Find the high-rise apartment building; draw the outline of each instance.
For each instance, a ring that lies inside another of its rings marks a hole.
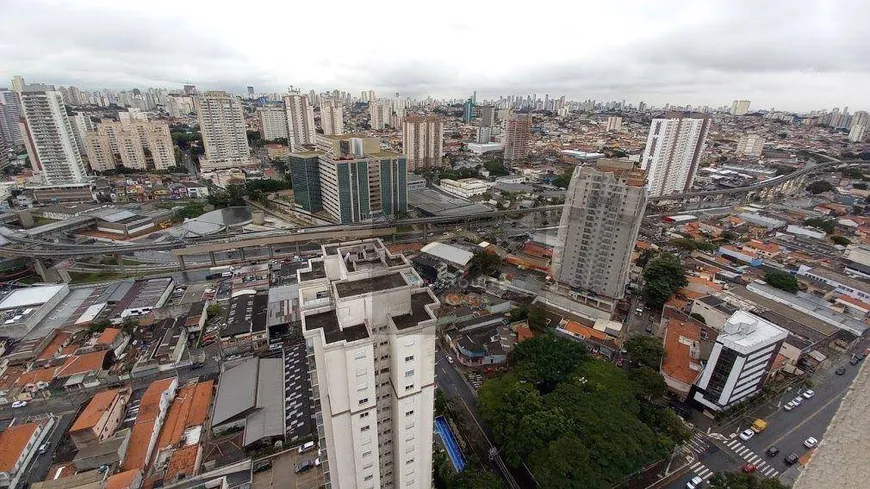
[[[177,118],[182,118],[195,111],[195,106],[193,97],[178,95],[171,95],[166,98],[166,108],[169,113],[170,117]]]
[[[764,142],[763,138],[759,135],[755,134],[745,134],[739,139],[736,151],[738,154],[746,156],[760,156],[763,150]]]
[[[174,148],[168,124],[160,121],[150,121],[146,122],[125,118],[128,122],[115,121],[106,119],[97,124],[94,132],[88,132],[84,137],[84,148],[91,168],[95,171],[104,171],[113,169],[119,164],[127,168],[145,170],[150,169],[163,170],[176,165]]]
[[[493,127],[495,124],[495,108],[490,105],[485,106],[480,106],[480,123],[479,127]]]
[[[491,142],[493,127],[481,126],[477,128],[476,139],[477,144],[485,144]]]
[[[467,124],[471,123],[473,118],[474,110],[474,102],[472,98],[468,98],[465,103],[463,109],[463,121]]]
[[[715,411],[726,409],[761,391],[782,345],[788,334],[786,330],[762,318],[743,310],[737,310],[726,322],[722,331],[718,336],[705,366],[689,397],[704,406]]]
[[[89,165],[93,171],[100,172],[116,169],[116,159],[111,146],[109,136],[98,132],[88,132],[83,139],[85,150]]]
[[[261,135],[264,140],[271,141],[281,138],[289,140],[288,121],[285,109],[278,107],[261,107],[256,109],[257,116],[259,121]]]
[[[621,130],[622,124],[622,119],[623,118],[619,117],[612,116],[607,118],[606,123],[606,131],[617,131]]]
[[[870,127],[870,114],[865,111],[856,111],[853,115],[850,122],[851,125],[850,128],[859,125],[866,127]]]
[[[317,135],[317,151],[293,152],[290,156],[290,171],[294,186],[294,199],[297,206],[307,212],[326,211],[336,222],[351,223],[407,212],[407,159],[402,155],[381,150],[379,138],[365,138],[351,135],[339,136]]]
[[[860,142],[864,139],[866,132],[866,126],[862,125],[853,125],[850,130],[848,137],[849,142]]]
[[[299,146],[304,145],[314,145],[316,132],[313,107],[308,96],[295,92],[284,96],[284,101],[286,112],[289,141],[291,150],[296,151]]]
[[[706,136],[709,129],[710,119],[706,117],[692,118],[676,115],[665,119],[653,119],[651,125],[642,161],[642,168],[648,172],[647,188],[650,197],[688,191],[691,187],[704,149]]]
[[[149,120],[147,112],[146,112],[139,108],[132,107],[126,111],[122,111],[118,113],[118,117],[120,122],[127,125],[131,124],[134,122],[146,122]]]
[[[324,475],[328,487],[335,489],[375,488],[429,489],[432,485],[432,459],[434,400],[434,374],[436,313],[440,303],[404,256],[390,254],[379,239],[322,246],[322,257],[310,260],[308,268],[297,271],[303,334],[305,338],[316,401],[317,427]]]
[[[367,93],[367,100],[370,102],[377,100],[376,92],[373,90],[368,90]]]
[[[741,116],[747,114],[749,111],[751,101],[747,100],[734,100],[732,104],[731,110],[731,114],[737,116]]]
[[[57,184],[80,183],[86,180],[86,169],[75,138],[75,130],[63,104],[61,93],[51,87],[43,86],[25,86],[20,94],[21,112],[24,122],[24,141],[33,168],[47,184]]]
[[[12,77],[10,82],[11,90],[16,93],[20,94],[24,90],[25,84],[25,80],[20,75],[16,75]]]
[[[329,101],[321,105],[321,124],[324,135],[340,135],[344,134],[344,128],[343,109],[337,102]]]
[[[529,151],[529,140],[531,125],[531,117],[527,114],[512,114],[505,120],[504,143],[504,161],[516,161],[525,159],[528,155]]]
[[[76,140],[79,149],[82,154],[86,154],[85,136],[86,138],[87,133],[95,130],[96,126],[88,113],[74,113],[71,118],[74,127]]]
[[[567,192],[558,233],[558,244],[554,252],[553,265],[553,276],[556,281],[573,288],[614,299],[622,299],[628,277],[631,257],[646,207],[647,192],[644,186],[646,173],[627,160],[601,159],[592,166],[576,167]]]
[[[387,124],[389,124],[391,120],[391,110],[389,102],[385,101],[369,101],[369,107],[370,123],[371,129],[378,130],[383,130]]]
[[[0,135],[11,147],[23,146],[24,142],[19,125],[20,119],[20,103],[17,93],[4,88],[0,88]]]
[[[425,117],[417,116],[406,117],[403,123],[403,153],[407,157],[408,171],[413,171],[420,169],[438,168],[442,166],[443,148],[443,121],[436,116]]]
[[[235,96],[223,91],[207,91],[195,98],[195,106],[199,121],[205,153],[200,159],[201,171],[208,171],[256,164],[256,160],[252,160],[250,153],[241,101]]]

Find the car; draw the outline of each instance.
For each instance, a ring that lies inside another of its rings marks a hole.
[[[253,473],[257,473],[262,472],[268,470],[272,468],[272,464],[271,460],[269,461],[263,462],[256,464],[253,468]]]
[[[99,473],[104,473],[108,471],[109,467],[108,465],[104,464],[105,465],[101,465],[98,469]]]
[[[744,441],[748,441],[750,439],[755,435],[754,431],[750,429],[746,429],[739,435],[740,439]]]
[[[818,445],[818,441],[817,439],[813,437],[809,437],[803,443],[806,448],[811,449],[817,446]]]
[[[857,356],[853,355],[850,359],[849,362],[850,364],[855,365],[860,362],[860,361]]]
[[[859,353],[855,355],[858,360],[861,361],[866,357],[865,353]]]
[[[840,376],[844,375],[846,370],[844,366],[843,368],[842,366],[838,368],[837,368],[835,372],[836,375],[840,375]]]
[[[697,489],[701,487],[704,481],[703,480],[700,476],[696,475],[686,484],[686,489]]]
[[[741,468],[742,472],[747,473],[754,473],[757,469],[757,467],[753,464],[751,463],[747,463],[741,466]]]
[[[793,410],[796,406],[793,401],[788,401],[783,407],[783,408],[785,411],[789,411]]]
[[[780,453],[780,449],[778,447],[774,446],[770,446],[766,451],[766,455],[770,457],[774,457],[778,455]]]
[[[13,408],[20,408],[25,407],[29,404],[28,403],[27,401],[14,401],[11,406]]]
[[[803,397],[801,396],[799,396],[792,400],[792,401],[795,405],[796,406],[800,406],[803,401]]]
[[[191,364],[190,369],[193,370],[197,370],[203,368],[204,364],[205,363],[200,362],[196,362],[196,363]]]
[[[785,457],[784,462],[788,465],[794,465],[799,460],[799,456],[795,453],[791,453]]]
[[[301,454],[306,452],[314,448],[315,444],[313,441],[309,441],[299,446],[298,451]]]
[[[38,454],[42,454],[46,453],[49,449],[50,447],[50,443],[44,443],[38,447]]]
[[[813,397],[815,394],[813,390],[807,389],[809,390],[804,391],[803,394],[802,394],[805,399],[809,399]]]
[[[652,324],[648,324],[646,328],[646,333],[651,334],[652,334],[654,330],[653,328],[654,328]]]
[[[313,468],[315,465],[313,460],[308,460],[297,465],[295,469],[295,473],[302,473],[307,471]]]
[[[448,363],[453,364],[454,362],[453,358],[451,356],[447,356]]]

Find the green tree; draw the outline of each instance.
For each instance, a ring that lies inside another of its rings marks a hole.
[[[679,287],[687,286],[684,269],[678,257],[668,253],[663,253],[648,262],[643,273],[645,283],[644,288],[644,296],[647,303],[660,309]]]
[[[125,333],[132,335],[135,330],[139,325],[139,320],[130,316],[128,316],[122,320],[120,325],[120,329]]]
[[[564,169],[562,173],[553,180],[553,185],[557,187],[564,188],[568,189],[572,177],[574,172],[574,167],[570,167],[565,169]]]
[[[545,332],[547,329],[547,319],[546,310],[542,307],[538,305],[533,305],[529,307],[527,320],[530,328],[538,332]]]
[[[649,368],[658,371],[664,356],[664,349],[661,340],[653,336],[641,335],[630,337],[623,346],[629,359],[640,366]]]
[[[466,466],[464,470],[456,474],[451,480],[448,486],[449,489],[500,489],[504,487],[502,480],[492,472],[483,468],[475,466],[470,467]]]
[[[831,236],[831,241],[838,245],[844,246],[848,246],[851,242],[849,239],[843,236],[835,235],[836,236]]]
[[[825,192],[833,191],[834,189],[833,185],[826,181],[817,181],[810,184],[806,187],[806,190],[813,194],[819,194]]]
[[[501,160],[492,160],[485,162],[483,166],[488,170],[491,176],[504,176],[509,174],[508,170],[504,166]]]
[[[790,487],[785,485],[775,478],[760,478],[754,474],[738,473],[716,473],[709,481],[710,485],[710,489],[787,489]]]
[[[701,314],[696,312],[691,312],[690,316],[698,321],[703,324],[706,324],[706,319]]]
[[[521,321],[528,318],[529,310],[527,306],[522,306],[511,310],[508,315],[511,322]]]
[[[764,279],[767,284],[784,291],[794,294],[800,290],[798,281],[794,276],[788,273],[776,270],[772,270],[767,272],[766,273]]]
[[[574,341],[558,338],[552,335],[540,335],[517,344],[511,354],[511,358],[516,364],[515,368],[521,377],[537,386],[544,393],[551,391],[560,382],[564,381],[573,370],[579,365],[585,354],[585,349],[581,344]]]
[[[210,319],[217,316],[221,314],[221,306],[218,304],[210,304],[206,309],[207,318]]]
[[[812,217],[804,220],[804,224],[810,226],[820,229],[824,231],[828,234],[830,234],[834,232],[836,228],[836,221],[833,219],[827,219],[819,217]]]
[[[663,397],[667,392],[667,385],[663,377],[659,371],[642,365],[641,368],[633,369],[629,378],[635,386],[640,397],[647,400],[657,399]]]
[[[473,275],[482,274],[489,275],[497,271],[501,265],[502,261],[500,257],[496,254],[480,250],[481,251],[475,251],[471,260],[471,265],[470,270]]]

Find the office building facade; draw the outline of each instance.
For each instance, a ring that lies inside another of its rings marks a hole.
[[[466,124],[470,124],[473,118],[474,112],[474,102],[472,98],[468,98],[465,103],[463,107],[463,120]]]
[[[747,100],[734,100],[732,104],[731,110],[731,114],[737,116],[741,116],[747,114],[749,111],[751,101]]]
[[[529,144],[531,125],[531,117],[527,114],[512,114],[505,120],[504,143],[504,161],[515,161],[522,160],[528,157],[529,151]]]
[[[650,128],[642,160],[642,168],[648,171],[647,189],[650,197],[690,191],[705,146],[705,142],[710,122],[710,118],[692,118],[676,115],[669,118],[653,119]]]
[[[288,125],[286,111],[279,107],[261,107],[256,110],[262,138],[267,141],[273,141],[279,139],[289,139]]]
[[[760,156],[762,153],[764,145],[764,140],[760,135],[754,134],[745,134],[739,139],[736,151],[738,154],[746,156]]]
[[[223,91],[207,91],[195,97],[195,108],[199,120],[205,154],[200,160],[200,166],[202,171],[231,168],[256,164],[250,155],[242,104],[240,98]]]
[[[782,345],[788,334],[786,330],[762,318],[743,310],[737,310],[726,322],[714,345],[707,363],[690,396],[696,402],[705,408],[717,411],[725,409],[752,396],[761,391]]]
[[[24,141],[34,171],[39,173],[44,182],[54,184],[80,183],[86,181],[86,170],[80,150],[77,146],[73,124],[67,114],[60,92],[45,86],[25,87],[20,94],[21,112],[24,122]]]
[[[558,244],[554,252],[552,274],[556,281],[573,289],[615,299],[623,298],[629,273],[631,254],[634,248],[646,205],[647,192],[644,186],[645,172],[633,167],[633,163],[627,160],[601,159],[592,166],[576,166],[567,192],[558,233]]]
[[[297,92],[284,96],[284,102],[285,106],[290,147],[292,151],[296,151],[301,145],[314,145],[316,132],[313,107],[308,96],[300,94]]]
[[[322,246],[322,258],[309,260],[309,267],[298,271],[302,326],[311,368],[311,380],[316,400],[317,431],[322,449],[321,460],[327,487],[334,489],[363,488],[412,488],[429,489],[432,485],[432,463],[436,310],[441,305],[408,261],[401,255],[392,255],[378,239]]]
[[[408,171],[414,171],[420,169],[438,168],[442,167],[443,147],[443,122],[436,116],[425,117],[417,116],[406,117],[402,126],[403,134],[403,153],[407,157]]]

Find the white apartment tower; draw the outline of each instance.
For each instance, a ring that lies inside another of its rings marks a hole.
[[[850,130],[848,137],[849,142],[859,142],[863,141],[866,131],[867,126],[861,125],[853,125]]]
[[[324,135],[344,135],[344,130],[343,109],[337,102],[331,101],[321,104],[321,124]]]
[[[198,115],[205,153],[200,159],[201,171],[208,171],[257,164],[251,159],[241,100],[235,96],[223,91],[207,91],[195,97],[195,109]]]
[[[763,138],[759,135],[755,134],[745,134],[739,139],[736,151],[738,154],[746,156],[760,156],[763,150],[764,142]]]
[[[622,117],[611,116],[607,118],[606,123],[606,131],[617,131],[621,130],[622,124]]]
[[[287,125],[290,147],[292,151],[297,151],[301,150],[300,145],[314,145],[316,132],[314,118],[314,112],[308,96],[296,92],[284,96],[284,102],[286,111]]]
[[[261,135],[264,140],[269,141],[273,141],[280,138],[288,139],[289,143],[288,121],[285,109],[278,107],[261,107],[256,110],[259,122]]]
[[[579,166],[575,168],[566,196],[558,233],[558,244],[555,249],[552,268],[553,276],[556,281],[569,287],[613,299],[622,299],[630,268],[630,261],[646,206],[647,194],[644,184],[645,171],[634,168],[634,163],[627,160],[601,159],[592,166]]]
[[[60,92],[45,86],[25,87],[20,94],[21,112],[23,119],[25,145],[34,171],[40,173],[43,180],[50,184],[66,184],[83,182],[86,178],[86,170],[81,153],[76,142],[73,124],[66,112]]]
[[[651,125],[642,161],[642,168],[648,172],[647,188],[650,197],[688,191],[691,187],[699,164],[710,122],[709,118],[690,118],[679,115],[664,119],[653,119]]]
[[[389,102],[385,101],[371,101],[369,105],[370,125],[372,130],[383,130],[387,124],[391,123],[391,110]]]
[[[425,117],[417,116],[406,117],[402,126],[403,132],[403,152],[407,158],[408,164],[408,171],[441,167],[443,152],[443,122],[436,116]]]
[[[321,258],[309,260],[309,268],[298,271],[300,305],[303,329],[317,406],[315,414],[320,445],[326,451],[321,456],[327,486],[333,489],[406,488],[430,489],[432,482],[432,462],[436,310],[441,305],[407,260],[401,255],[392,255],[378,238],[347,243],[323,245]]]
[[[174,148],[168,124],[160,121],[143,121],[125,117],[128,122],[122,122],[105,119],[98,124],[95,132],[88,132],[84,137],[84,150],[93,171],[103,171],[115,168],[119,163],[127,168],[164,170],[176,165]]]
[[[706,364],[690,395],[693,400],[714,411],[725,409],[761,391],[782,345],[788,334],[786,330],[762,318],[743,310],[737,310],[726,322],[714,345]]]
[[[749,111],[751,101],[747,100],[734,100],[732,104],[731,110],[731,114],[737,116],[741,116],[747,114]]]

